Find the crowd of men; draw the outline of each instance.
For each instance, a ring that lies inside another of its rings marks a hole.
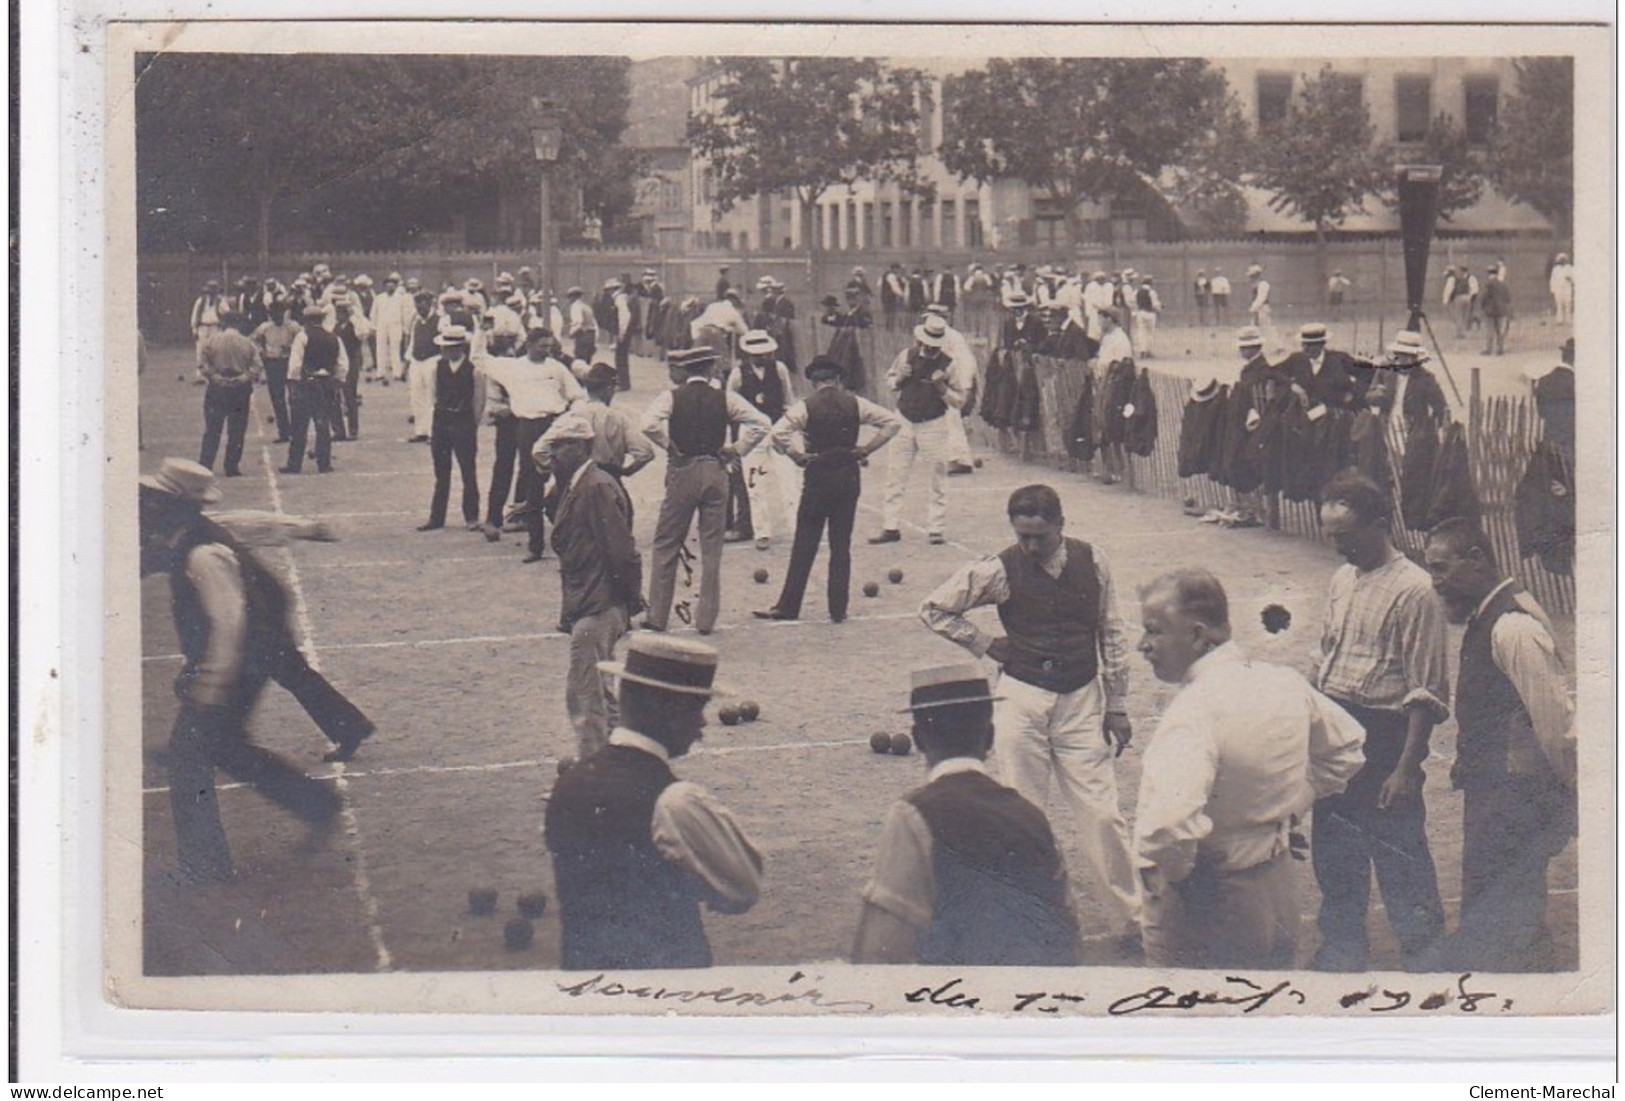
[[[224,429],[227,476],[237,475],[252,385],[263,373],[292,475],[300,472],[313,424],[317,470],[332,470],[332,441],[360,435],[358,379],[410,382],[414,436],[429,443],[436,480],[423,533],[445,527],[455,459],[464,525],[495,542],[504,526],[528,532],[526,562],[557,555],[570,656],[565,705],[579,756],[554,789],[547,814],[568,968],[707,966],[712,961],[699,906],[737,914],[758,898],[764,860],[732,813],[669,769],[703,735],[705,703],[719,692],[714,649],[670,634],[673,615],[704,637],[718,626],[723,544],[742,535],[770,546],[774,510],[793,537],[785,587],[760,619],[798,619],[819,543],[829,541],[828,618],[847,619],[851,541],[864,466],[883,447],[892,458],[877,545],[903,541],[901,515],[915,461],[931,465],[925,536],[945,544],[946,482],[967,406],[979,374],[953,314],[986,296],[1006,313],[1000,347],[1034,349],[1062,339],[1104,367],[1150,354],[1159,304],[1150,276],[1008,271],[919,272],[928,299],[905,298],[914,340],[885,371],[896,412],[860,397],[862,361],[840,338],[872,322],[864,271],[823,305],[832,343],[799,370],[784,286],[765,276],[753,318],[724,270],[714,299],[659,339],[671,385],[637,416],[612,403],[629,385],[623,342],[656,331],[665,296],[652,272],[607,283],[595,304],[576,286],[554,304],[529,272],[430,292],[392,272],[376,295],[365,275],[343,281],[320,266],[285,289],[268,281],[200,301],[194,315],[206,424],[201,466],[174,459],[142,483],[144,566],[169,573],[186,664],[172,749],[172,792],[199,790],[220,764],[320,826],[335,809],[298,770],[251,745],[246,721],[267,678],[310,696],[313,671],[292,669],[285,594],[236,537],[201,511],[220,496],[210,470]],[[887,816],[855,935],[854,960],[972,965],[1080,963],[1083,933],[1109,935],[1120,962],[1199,967],[1287,967],[1296,958],[1300,912],[1291,874],[1292,839],[1307,819],[1320,902],[1317,969],[1364,971],[1372,871],[1408,969],[1548,970],[1545,868],[1575,830],[1573,712],[1551,627],[1470,517],[1450,517],[1430,531],[1424,569],[1391,541],[1394,494],[1352,465],[1313,489],[1322,525],[1347,563],[1332,577],[1312,676],[1254,661],[1236,645],[1223,583],[1205,569],[1173,569],[1141,593],[1139,650],[1158,680],[1181,686],[1148,751],[1132,826],[1121,809],[1113,764],[1135,734],[1126,703],[1131,649],[1106,555],[1072,533],[1050,486],[1023,486],[1007,502],[1013,545],[952,574],[922,604],[924,625],[1000,668],[995,684],[975,665],[916,670],[909,705],[929,777]],[[1324,326],[1304,328],[1302,353],[1280,366],[1262,362],[1260,328],[1269,325],[1269,282],[1255,266],[1235,418],[1251,433],[1290,401],[1310,423],[1368,400],[1373,380],[1326,351]],[[1452,781],[1466,792],[1461,918],[1448,933],[1425,831],[1424,769],[1431,731],[1454,711],[1460,731]],[[204,880],[233,874],[213,800],[176,808],[183,873]],[[1068,870],[1043,810],[1057,784],[1083,836],[1081,886],[1106,913],[1102,930],[1079,929]],[[662,450],[666,479],[645,576],[625,483]],[[325,689],[336,760],[350,757],[372,728]],[[1454,699],[1446,679],[1446,620],[1467,623]],[[476,439],[487,419],[497,427],[487,498],[480,500]],[[1388,408],[1425,403],[1411,374],[1394,370]],[[697,600],[675,600],[698,528]],[[1002,635],[966,618],[980,606],[996,607]]]

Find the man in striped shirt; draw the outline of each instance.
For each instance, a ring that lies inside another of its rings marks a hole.
[[[1433,727],[1449,717],[1445,609],[1426,570],[1404,556],[1390,541],[1391,497],[1365,476],[1345,472],[1323,487],[1320,515],[1322,528],[1347,562],[1332,578],[1313,686],[1349,712],[1366,730],[1365,764],[1342,793],[1318,800],[1313,813],[1313,866],[1323,897],[1319,920],[1322,943],[1312,966],[1329,971],[1365,971],[1368,949],[1366,923],[1373,867],[1407,970],[1431,970],[1445,929],[1434,863],[1426,840],[1423,768]]]

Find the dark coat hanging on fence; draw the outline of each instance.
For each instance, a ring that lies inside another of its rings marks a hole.
[[[1008,350],[995,349],[988,358],[980,405],[980,415],[984,422],[994,429],[1006,429],[1012,426],[1016,394],[1016,382],[1013,363],[1014,357]]]
[[[1225,409],[1229,391],[1214,380],[1194,391],[1182,410],[1177,458],[1177,472],[1179,477],[1189,477],[1212,473],[1216,463],[1218,446],[1221,439]]]
[[[1298,426],[1294,422],[1301,419],[1296,403],[1290,394],[1276,393],[1266,399],[1259,410],[1260,419],[1256,428],[1249,436],[1248,446],[1261,479],[1261,490],[1268,495],[1283,492],[1288,450],[1302,451],[1296,438]]]
[[[1429,527],[1427,519],[1432,502],[1434,469],[1440,452],[1438,432],[1432,421],[1424,418],[1412,423],[1408,427],[1400,472],[1401,510],[1406,529],[1424,531]]]
[[[1149,369],[1140,369],[1135,379],[1130,406],[1133,412],[1125,416],[1126,423],[1125,440],[1128,453],[1147,458],[1154,452],[1159,430],[1157,409]]]
[[[1068,318],[1050,340],[1051,354],[1056,358],[1078,361],[1086,361],[1093,357],[1098,345],[1089,338],[1085,329],[1075,324]]]
[[[1127,440],[1128,421],[1124,414],[1124,409],[1133,402],[1136,377],[1134,364],[1129,360],[1117,360],[1109,366],[1102,382],[1102,420],[1101,443],[1106,444],[1125,444]]]
[[[1066,449],[1069,456],[1077,460],[1090,461],[1094,458],[1097,448],[1095,425],[1095,393],[1093,372],[1083,371],[1081,393],[1070,422],[1066,439]]]
[[[1537,445],[1515,490],[1515,521],[1520,554],[1524,557],[1538,556],[1543,566],[1553,574],[1568,575],[1573,572],[1576,538],[1576,511],[1572,463],[1561,449],[1547,439]]]
[[[1036,366],[1029,356],[1016,357],[1016,380],[1011,427],[1018,431],[1029,431],[1038,429],[1042,422],[1042,399]]]
[[[1431,495],[1425,526],[1430,529],[1447,519],[1459,517],[1475,521],[1480,519],[1482,510],[1472,477],[1464,429],[1459,423],[1450,423],[1444,431],[1433,473]]]
[[[1253,408],[1253,398],[1249,388],[1239,383],[1230,389],[1226,401],[1216,466],[1212,475],[1215,481],[1239,493],[1250,493],[1258,488],[1262,480],[1262,473],[1257,464],[1252,445],[1252,434],[1247,427],[1248,417]]]
[[[1368,409],[1363,409],[1354,415],[1348,430],[1348,461],[1354,468],[1381,487],[1387,489],[1391,486],[1393,477],[1386,437],[1386,426],[1382,417]]]

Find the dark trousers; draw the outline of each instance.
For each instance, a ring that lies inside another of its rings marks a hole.
[[[555,420],[555,415],[536,418],[515,418],[515,432],[519,471],[516,492],[516,517],[522,516],[527,529],[529,553],[540,554],[545,550],[545,516],[543,504],[549,479],[537,468],[531,454],[537,442]]]
[[[462,510],[464,521],[469,524],[478,523],[480,499],[476,472],[477,429],[470,414],[465,422],[444,423],[437,420],[431,434],[430,445],[435,478],[429,523],[436,525],[444,525],[449,497],[452,459],[455,454],[462,478]]]
[[[493,527],[500,527],[504,521],[504,512],[514,479],[515,458],[518,453],[516,417],[508,415],[496,417],[493,464],[490,485],[488,489],[486,523]],[[522,490],[518,497],[523,499]]]
[[[287,391],[288,357],[264,359],[264,363],[267,392],[271,402],[277,428],[277,442],[286,442],[290,433],[290,420]]]
[[[1495,354],[1499,355],[1505,353],[1505,343],[1510,327],[1511,318],[1507,316],[1498,316],[1492,317],[1486,316],[1489,326],[1486,332],[1486,343],[1484,354]]]
[[[856,466],[839,469],[821,469],[815,465],[805,471],[790,560],[783,589],[775,606],[776,610],[791,616],[799,615],[810,573],[827,525],[830,554],[827,589],[829,615],[835,621],[845,620],[848,610],[851,566],[851,541],[861,489],[861,474]]]
[[[290,384],[292,421],[287,466],[293,472],[297,473],[302,469],[312,424],[315,430],[315,457],[318,469],[324,473],[331,469],[332,419],[334,414],[336,382],[330,377],[303,380]]]
[[[354,439],[359,437],[359,407],[360,403],[359,384],[362,371],[360,362],[352,361],[351,368],[338,393],[341,405],[341,419],[337,418],[335,422],[340,429],[338,439]]]
[[[618,391],[627,391],[631,389],[630,366],[630,336],[617,341],[614,354],[614,362],[616,373]]]
[[[310,666],[303,653],[296,649],[289,649],[277,655],[268,663],[265,673],[293,695],[328,740],[336,745],[348,740],[358,740],[371,730],[373,724],[359,708],[340,692],[319,672]]]
[[[1475,971],[1514,972],[1552,970],[1551,939],[1546,923],[1548,863],[1566,846],[1575,826],[1573,794],[1552,778],[1510,777],[1472,781],[1464,790],[1461,914],[1457,930],[1451,937],[1447,960],[1449,968]]]
[[[169,750],[169,782],[181,875],[192,881],[226,879],[234,872],[230,851],[220,817],[215,781],[216,767],[308,822],[325,822],[340,810],[343,801],[334,789],[309,777],[282,758],[248,740],[246,722],[265,683],[264,674],[248,675],[228,706],[200,708],[184,702],[173,725]]]
[[[597,342],[595,332],[588,331],[577,334],[573,339],[573,357],[590,363],[596,352]]]
[[[219,449],[222,428],[226,434],[225,471],[230,476],[239,472],[250,408],[252,388],[250,384],[229,385],[210,383],[206,388],[204,399],[205,426],[200,451],[199,464],[212,469]]]
[[[1318,921],[1322,942],[1313,966],[1325,970],[1365,971],[1368,949],[1366,925],[1373,868],[1407,970],[1432,969],[1445,929],[1435,867],[1427,842],[1425,800],[1419,795],[1383,810],[1377,808],[1379,791],[1401,756],[1406,738],[1406,719],[1403,713],[1374,710],[1337,700],[1366,729],[1365,764],[1343,793],[1319,800],[1313,810],[1313,869],[1323,896]]]

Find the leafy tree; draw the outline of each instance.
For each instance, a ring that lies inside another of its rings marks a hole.
[[[918,146],[919,102],[927,80],[914,69],[892,68],[876,58],[724,58],[713,62],[721,77],[713,92],[713,107],[690,116],[686,137],[693,153],[707,162],[715,180],[715,203],[726,211],[742,199],[783,191],[792,192],[799,203],[805,241],[813,248],[812,212],[819,198],[831,188],[864,180],[895,180],[914,188]]]
[[[1378,155],[1379,165],[1397,165],[1402,160],[1408,163],[1441,166],[1442,172],[1436,202],[1438,218],[1449,223],[1453,214],[1474,206],[1482,196],[1486,172],[1485,157],[1468,143],[1465,132],[1448,113],[1441,113],[1434,118],[1421,142],[1406,148],[1402,155],[1397,145],[1386,145]],[[1391,210],[1399,207],[1397,190],[1391,182],[1382,192],[1382,200]]]
[[[1290,214],[1312,225],[1318,243],[1324,247],[1327,232],[1343,223],[1349,214],[1361,209],[1365,197],[1383,189],[1390,171],[1373,146],[1375,133],[1357,85],[1327,66],[1314,78],[1305,78],[1283,117],[1261,127],[1255,150],[1253,179],[1271,194],[1270,208]]]
[[[1223,74],[1202,59],[1022,58],[996,60],[952,80],[945,110],[945,141],[939,152],[946,166],[963,179],[1017,178],[1045,191],[1065,209],[1071,239],[1083,240],[1079,204],[1129,194],[1192,154],[1226,123],[1227,86]],[[1213,200],[1225,192],[1219,180],[1204,171],[1187,174],[1185,185]]]
[[[1574,74],[1572,57],[1534,57],[1514,60],[1518,90],[1504,102],[1492,140],[1490,165],[1491,179],[1506,196],[1534,208],[1553,223],[1560,238],[1567,239],[1572,235],[1574,206],[1573,175]]]
[[[1170,165],[1158,180],[1159,188],[1199,233],[1213,237],[1237,236],[1245,229],[1247,206],[1239,184],[1252,160],[1253,135],[1237,100],[1228,95],[1223,102],[1215,105],[1206,125],[1180,162]]]

